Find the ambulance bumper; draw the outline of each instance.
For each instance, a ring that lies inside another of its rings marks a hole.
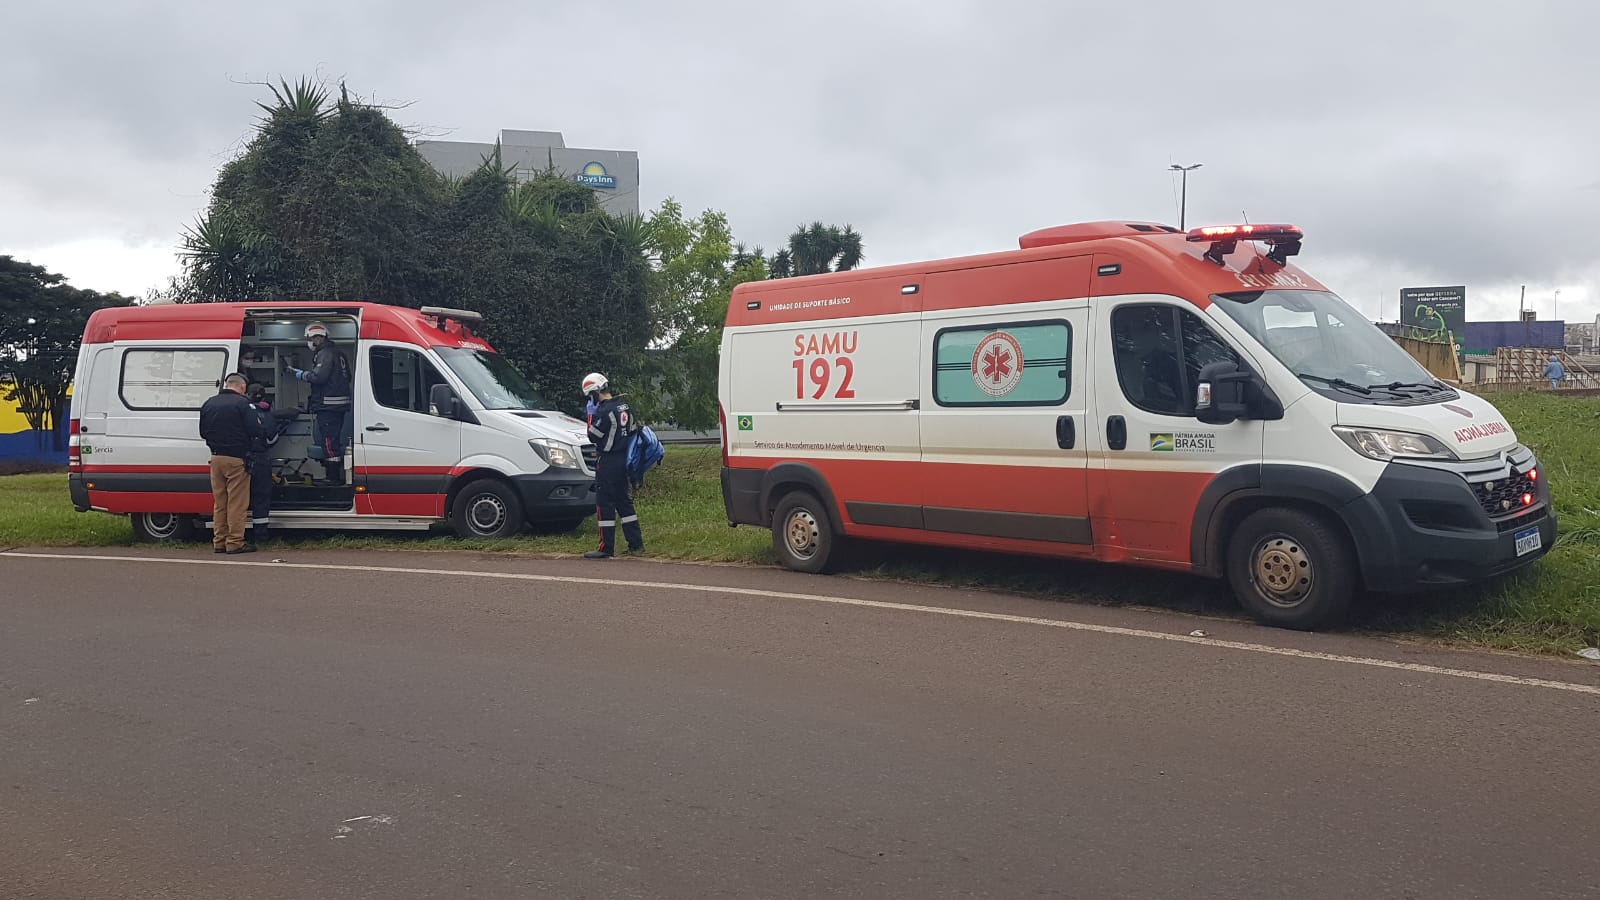
[[[580,519],[594,514],[596,506],[596,489],[592,479],[573,474],[572,470],[552,470],[543,473],[518,475],[510,478],[522,502],[526,519],[531,523]]]
[[[84,475],[80,473],[71,473],[69,477],[69,491],[71,500],[76,511],[81,512],[89,511],[91,507],[89,494]]]
[[[1365,583],[1373,591],[1399,593],[1485,581],[1533,563],[1551,550],[1557,537],[1557,522],[1544,478],[1518,484],[1534,501],[1530,504],[1522,503],[1522,493],[1512,497],[1513,505],[1503,514],[1490,517],[1488,507],[1499,512],[1504,501],[1457,472],[1431,466],[1391,463],[1371,493],[1351,502],[1341,512],[1357,546]]]

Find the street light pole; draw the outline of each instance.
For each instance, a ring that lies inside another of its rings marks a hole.
[[[1196,164],[1184,166],[1173,164],[1168,168],[1181,173],[1182,187],[1182,198],[1180,202],[1180,230],[1186,230],[1186,187],[1187,175],[1189,171],[1200,168],[1202,164]]]

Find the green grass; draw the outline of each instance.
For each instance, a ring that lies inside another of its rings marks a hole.
[[[1435,595],[1387,599],[1368,605],[1355,620],[1356,629],[1411,635],[1465,645],[1564,655],[1600,641],[1600,440],[1600,400],[1529,393],[1494,396],[1522,439],[1539,452],[1552,484],[1563,534],[1547,558],[1521,573],[1482,586]],[[1232,617],[1241,615],[1225,586],[1200,579],[1129,568],[970,552],[872,545],[859,548],[847,572],[860,577],[1004,590],[1038,597],[1113,605],[1137,605]],[[771,565],[770,533],[762,529],[727,527],[721,501],[717,448],[675,446],[636,498],[652,558]],[[131,543],[131,531],[126,519],[73,512],[67,499],[65,474],[0,477],[0,546],[105,546]],[[295,540],[292,545],[305,548],[488,552],[551,555],[579,554],[595,546],[594,521],[575,533],[527,536],[499,541],[463,541],[439,531],[426,535],[343,535]]]

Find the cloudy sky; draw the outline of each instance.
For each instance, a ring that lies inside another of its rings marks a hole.
[[[562,130],[571,146],[638,150],[646,207],[675,196],[688,210],[723,209],[742,240],[773,247],[800,221],[851,223],[864,233],[870,265],[1015,247],[1018,234],[1052,224],[1117,217],[1177,223],[1177,189],[1169,163],[1203,163],[1189,178],[1188,223],[1294,221],[1309,234],[1300,263],[1371,315],[1393,319],[1401,286],[1467,284],[1470,319],[1515,318],[1521,284],[1541,318],[1560,317],[1593,321],[1600,308],[1600,4],[1590,0],[1314,2],[855,0],[785,4],[650,0],[595,3],[276,0],[272,3],[9,0],[0,6],[0,250],[59,270],[80,286],[141,294],[177,271],[174,243],[205,202],[214,171],[247,140],[263,80],[317,73],[400,108],[394,118],[426,136],[488,142],[502,128]]]

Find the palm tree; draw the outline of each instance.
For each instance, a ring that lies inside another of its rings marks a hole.
[[[846,271],[857,268],[864,259],[862,236],[850,226],[832,226],[817,222],[798,227],[789,238],[787,248],[779,250],[768,262],[770,278],[780,278]]]

